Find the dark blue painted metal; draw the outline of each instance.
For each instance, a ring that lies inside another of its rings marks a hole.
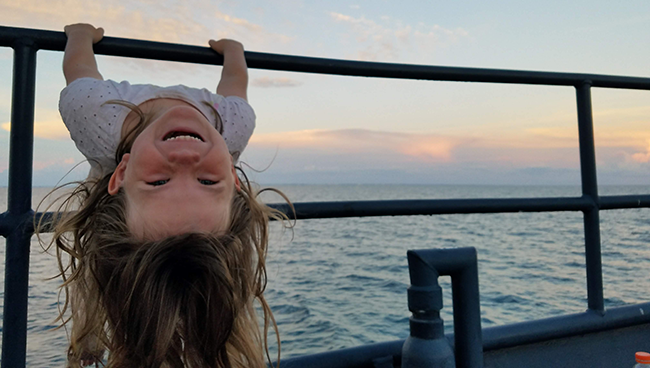
[[[624,209],[635,208],[645,208],[650,207],[650,196],[646,195],[626,195],[622,196],[599,196],[599,206],[600,210]]]
[[[596,204],[591,199],[583,197],[541,198],[472,199],[412,200],[354,201],[312,202],[294,203],[295,215],[290,206],[283,204],[270,204],[270,206],[279,210],[292,219],[334,218],[353,217],[429,215],[450,214],[485,213],[530,212],[585,211],[595,208]],[[633,208],[650,208],[650,195],[628,195],[626,196],[608,196],[600,197],[600,210],[607,210]],[[52,217],[53,213],[36,213],[36,223],[42,218],[46,224]],[[0,235],[4,227],[2,220],[0,216]],[[52,229],[44,228],[44,232]]]
[[[518,198],[496,199],[450,199],[428,200],[393,200],[371,201],[344,201],[328,202],[294,203],[296,219],[351,217],[384,216],[400,216],[473,213],[531,212],[560,211],[579,211],[593,208],[593,203],[590,199],[566,197],[564,198]],[[272,205],[293,218],[293,213],[288,205]]]
[[[588,308],[604,314],[604,306],[600,234],[598,205],[599,201],[597,181],[595,150],[590,89],[591,85],[590,81],[586,81],[576,88],[581,172],[581,177],[583,197],[594,202],[595,206],[590,209],[583,210],[585,237],[585,248],[588,301]]]
[[[444,325],[439,313],[443,307],[442,290],[438,283],[439,272],[421,256],[418,251],[411,251],[407,252],[411,285],[408,289],[408,306],[413,315],[409,318],[410,335],[404,343],[401,363],[402,368],[425,368],[429,367],[452,368],[456,367],[454,352],[444,334]]]
[[[5,289],[3,319],[2,368],[25,367],[26,343],[29,257],[31,233],[24,229],[25,221],[33,221],[31,214],[32,182],[33,132],[35,91],[36,51],[34,43],[28,39],[19,39],[14,42],[14,60],[10,147],[8,198],[8,210],[6,216],[9,220],[8,223],[13,225],[6,238],[5,283]]]
[[[408,252],[410,274],[413,285],[428,285],[426,280],[437,274],[451,276],[454,317],[454,342],[456,358],[456,365],[460,368],[478,368],[483,366],[482,355],[482,334],[481,330],[478,275],[476,251],[474,248],[458,248],[456,249],[433,249],[412,251]],[[420,259],[427,267],[435,269],[433,273],[421,266],[417,269],[411,272],[411,264],[417,264],[416,259]]]
[[[605,315],[592,309],[582,313],[565,315],[532,321],[487,328],[483,330],[484,351],[500,349],[526,344],[538,343],[566,337],[628,327],[639,324],[650,323],[650,302],[627,306],[607,309]]]
[[[384,357],[376,358],[372,360],[373,364],[373,368],[393,368],[394,366],[394,360],[392,356],[386,356]]]
[[[292,358],[282,359],[280,363],[280,368],[330,368],[334,367],[339,368],[374,368],[373,360],[379,357],[392,356],[397,358],[401,358],[401,352],[404,340],[395,341],[372,344],[352,348],[342,349]],[[276,367],[274,362],[273,367]]]
[[[595,208],[596,204],[591,199],[583,197],[539,198],[472,199],[412,200],[355,201],[311,202],[294,203],[295,215],[290,206],[283,204],[270,204],[270,206],[279,210],[292,219],[336,218],[351,217],[398,216],[481,213],[538,212],[578,211],[586,211]],[[606,196],[600,197],[600,210],[606,210],[636,208],[650,208],[650,195],[627,195],[625,196]],[[52,218],[53,213],[47,213],[37,213],[35,222],[39,222],[42,216],[45,224]],[[0,235],[4,235],[3,230],[11,227],[4,223],[0,214]],[[51,231],[48,227],[44,227],[44,232]]]

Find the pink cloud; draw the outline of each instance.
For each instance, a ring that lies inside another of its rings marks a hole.
[[[580,163],[577,137],[571,139],[561,132],[546,131],[535,134],[521,131],[502,134],[486,134],[474,131],[472,135],[458,136],[423,133],[401,133],[355,129],[341,130],[312,130],[259,134],[254,135],[242,159],[248,166],[260,171],[260,180],[264,177],[280,182],[412,182],[451,183],[514,183],[537,184],[544,183],[567,184],[579,183]],[[646,180],[650,161],[650,140],[646,149],[628,145],[597,147],[597,158],[600,177],[606,182],[624,182],[637,183]]]
[[[69,166],[75,163],[75,159],[70,157],[62,159],[40,160],[35,160],[33,164],[33,170],[41,170],[46,168],[51,167]]]
[[[264,77],[259,78],[251,80],[251,86],[258,87],[266,88],[275,87],[296,87],[302,85],[301,82],[293,79],[284,77],[276,78]]]
[[[471,135],[458,136],[424,133],[406,133],[366,130],[362,129],[345,129],[343,130],[313,130],[260,134],[255,134],[250,141],[250,150],[273,155],[273,151],[289,160],[297,159],[328,162],[328,165],[340,165],[340,157],[348,156],[357,166],[390,165],[397,168],[402,164],[477,164],[491,166],[520,168],[529,167],[579,168],[579,155],[577,134],[572,134],[571,130],[538,130],[491,136],[479,133]],[[617,164],[627,162],[645,163],[650,161],[650,139],[646,147],[642,152],[630,133],[626,139],[619,137],[603,137],[604,144],[596,147],[600,163]]]
[[[277,133],[259,134],[253,136],[250,144],[259,147],[278,147],[282,149],[309,149],[313,151],[344,153],[353,154],[366,153],[378,153],[385,154],[390,153],[424,161],[449,161],[452,156],[452,150],[464,141],[457,138],[431,134],[421,134],[375,131],[359,129],[347,129],[345,130],[309,130]]]
[[[34,123],[34,136],[40,138],[59,140],[66,140],[70,139],[70,134],[56,111],[42,110],[38,110],[37,113],[45,116],[44,118],[36,120]],[[10,122],[0,123],[0,128],[6,131],[10,131]]]
[[[638,152],[628,156],[629,160],[639,163],[648,163],[650,160],[650,140],[647,141],[648,144],[645,152]]]

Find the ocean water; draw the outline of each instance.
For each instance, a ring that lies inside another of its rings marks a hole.
[[[484,327],[506,324],[583,311],[587,308],[582,214],[578,212],[486,214],[302,220],[291,230],[284,230],[274,223],[267,263],[268,283],[266,295],[279,326],[283,357],[287,357],[404,338],[408,335],[408,312],[406,298],[408,275],[406,253],[407,249],[476,247],[478,252],[482,323]],[[650,301],[646,291],[650,288],[650,211],[646,209],[601,211],[601,233],[606,307]],[[453,198],[483,198],[580,196],[578,187],[341,185],[294,185],[278,186],[293,202],[387,199]],[[64,364],[67,342],[65,330],[56,328],[58,280],[48,279],[56,274],[55,257],[42,251],[35,236],[31,246],[28,328],[27,366],[60,367]],[[650,194],[650,187],[600,187],[600,195]],[[447,330],[452,331],[450,281],[443,277],[444,307],[442,315]],[[34,209],[50,188],[34,188]],[[0,188],[0,213],[6,209],[6,188]],[[0,237],[0,256],[4,259],[4,239]],[[278,197],[264,197],[267,202],[280,202]],[[4,263],[0,275],[4,285]]]

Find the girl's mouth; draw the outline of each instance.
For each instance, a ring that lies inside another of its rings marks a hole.
[[[198,134],[193,132],[181,131],[174,130],[168,133],[163,137],[163,141],[195,141],[204,142],[203,138]]]

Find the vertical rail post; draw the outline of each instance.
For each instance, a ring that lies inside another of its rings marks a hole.
[[[595,205],[591,209],[583,211],[585,238],[585,250],[588,303],[588,309],[604,313],[601,248],[599,222],[599,200],[597,180],[592,112],[590,87],[591,81],[585,81],[581,84],[576,86],[580,155],[582,191],[583,196],[592,199]]]
[[[31,209],[32,189],[33,134],[36,61],[37,48],[33,40],[21,39],[13,43],[14,55],[12,105],[10,139],[10,152],[8,194],[8,214],[17,220],[17,224],[6,239],[5,284],[1,368],[16,368],[25,367],[26,358],[29,259],[31,232],[26,230],[26,223],[33,213]]]

